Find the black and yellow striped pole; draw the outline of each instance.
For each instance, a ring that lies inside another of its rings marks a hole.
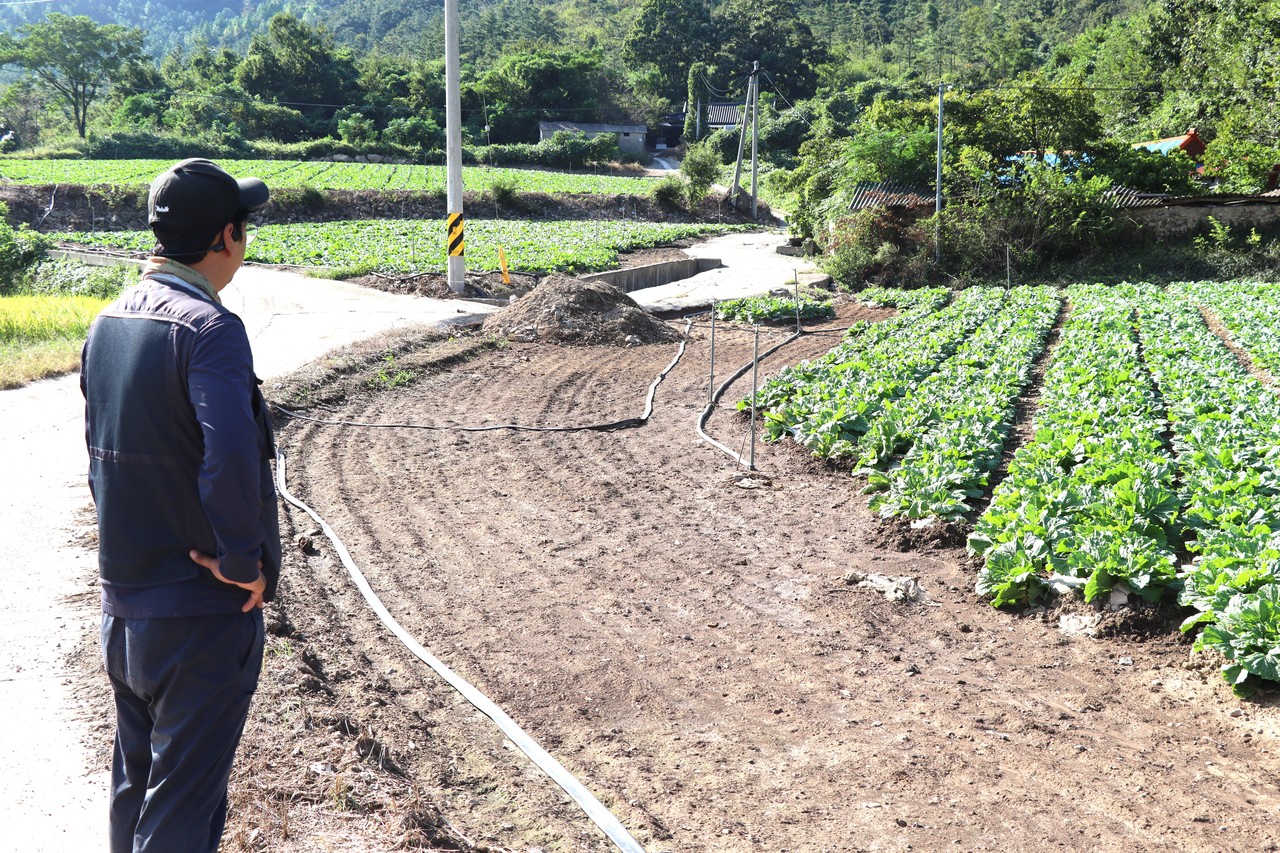
[[[448,214],[447,235],[447,253],[450,258],[463,257],[465,247],[463,214],[459,212]]]

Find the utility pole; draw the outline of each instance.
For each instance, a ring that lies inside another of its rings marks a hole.
[[[757,176],[758,166],[758,122],[759,88],[758,80],[760,67],[759,62],[755,61],[753,66],[752,79],[751,113],[752,117],[752,168],[751,181],[752,215],[753,220],[758,218]]]
[[[942,221],[941,214],[943,207],[943,139],[944,117],[944,97],[945,84],[940,79],[938,87],[937,132],[935,215],[936,230],[935,235],[935,264],[940,267],[941,263],[942,243]]]
[[[448,288],[455,293],[462,293],[465,288],[465,278],[461,122],[460,91],[460,59],[458,9],[458,0],[445,0],[444,8],[445,30],[446,85],[447,217]]]
[[[743,192],[740,180],[744,156],[748,114],[752,112],[753,100],[756,94],[759,63],[755,62],[753,71],[750,77],[743,107],[743,112],[739,126],[739,144],[730,194],[730,199],[736,203],[737,197]],[[753,157],[754,155],[754,142],[753,144]]]

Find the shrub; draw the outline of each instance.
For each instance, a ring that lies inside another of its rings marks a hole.
[[[445,146],[445,133],[433,119],[416,116],[391,119],[381,135],[385,141],[420,152],[441,149]]]
[[[375,141],[377,137],[377,131],[373,121],[357,112],[337,121],[337,128],[339,136],[343,141],[356,145],[366,144]]]
[[[490,165],[512,164],[516,163],[564,168],[578,168],[593,164],[603,164],[617,160],[620,156],[617,139],[612,133],[589,138],[586,134],[558,131],[551,137],[536,143],[518,143],[475,148],[475,155],[479,162]]]
[[[502,206],[515,207],[519,194],[519,181],[513,176],[495,178],[490,185],[490,194],[494,202]]]
[[[827,252],[822,261],[823,266],[840,288],[856,291],[870,283],[887,284],[917,284],[931,278],[932,236],[919,218],[907,212],[882,209],[860,211],[835,221],[827,240]]]
[[[208,137],[196,138],[152,132],[136,132],[120,131],[107,134],[91,133],[81,154],[88,159],[164,159],[179,160],[191,157],[202,157],[217,159],[239,156],[244,150],[237,139]]]
[[[324,192],[313,187],[294,188],[290,187],[282,187],[272,190],[272,202],[278,208],[300,207],[314,212],[326,206],[328,198]]]
[[[682,178],[676,174],[669,174],[655,183],[651,191],[651,195],[655,202],[666,209],[677,209],[681,208],[686,197],[686,186]]]
[[[704,139],[702,144],[714,151],[722,163],[736,161],[739,142],[739,132],[737,127],[719,129],[713,132]]]
[[[44,236],[29,230],[24,226],[15,229],[7,223],[8,207],[0,202],[0,293],[9,293],[19,286],[21,278],[25,271],[43,257],[50,243]]]
[[[688,200],[690,207],[695,207],[705,196],[718,177],[723,164],[713,147],[699,143],[688,145],[679,170],[687,181]]]

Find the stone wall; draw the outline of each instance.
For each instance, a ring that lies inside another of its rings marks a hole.
[[[1231,204],[1192,204],[1127,209],[1120,212],[1120,218],[1127,221],[1145,236],[1160,238],[1189,238],[1208,233],[1210,217],[1227,226],[1235,233],[1247,232],[1255,227],[1263,235],[1280,233],[1280,204],[1254,201]]]

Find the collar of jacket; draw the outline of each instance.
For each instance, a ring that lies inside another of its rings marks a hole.
[[[217,304],[222,305],[220,298],[207,278],[197,271],[187,266],[170,259],[156,257],[152,257],[147,262],[143,270],[142,277],[146,277],[158,274],[171,276],[177,278],[184,283],[197,289]]]

